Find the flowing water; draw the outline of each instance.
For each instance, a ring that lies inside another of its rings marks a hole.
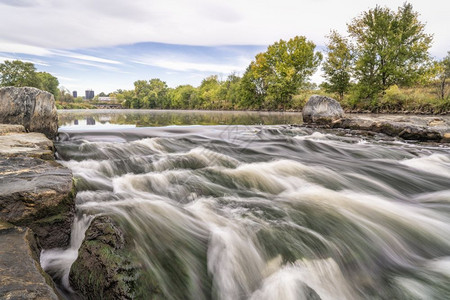
[[[70,117],[64,121],[71,126],[61,128],[60,141],[56,144],[59,160],[72,170],[77,180],[78,194],[76,200],[78,219],[74,223],[71,248],[47,250],[42,255],[43,265],[69,289],[68,272],[92,215],[105,214],[118,217],[126,223],[140,262],[155,274],[162,292],[170,299],[450,299],[450,148],[438,145],[407,143],[381,136],[369,137],[355,136],[345,132],[328,132],[282,124],[295,123],[299,115],[259,116],[251,113],[248,122],[236,121],[244,125],[143,127],[139,128],[117,127],[78,127]],[[153,256],[156,250],[167,255]],[[212,124],[221,124],[218,116]],[[156,115],[148,116],[155,123]]]

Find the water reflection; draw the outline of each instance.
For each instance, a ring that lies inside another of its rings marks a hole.
[[[230,111],[179,111],[157,110],[59,110],[59,127],[93,125],[99,126],[104,125],[133,125],[137,127],[147,127],[177,125],[254,125],[297,124],[302,122],[301,113],[261,112],[256,112],[246,111],[242,112]]]

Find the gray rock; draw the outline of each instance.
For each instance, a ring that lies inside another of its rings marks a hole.
[[[4,135],[0,135],[0,156],[12,157],[19,156],[24,156],[40,158],[51,160],[55,159],[53,153],[54,153],[53,142],[46,138],[44,134],[40,133],[11,133]]]
[[[0,135],[2,135],[10,133],[21,133],[25,132],[25,129],[23,125],[7,124],[0,124]]]
[[[71,227],[74,211],[74,188],[71,171],[54,160],[54,148],[53,143],[41,133],[19,133],[15,132],[24,126],[18,125],[16,126],[3,126],[5,135],[0,135],[0,221],[5,221],[20,226],[27,226],[33,229],[38,238],[39,244],[45,248],[64,247],[69,244]]]
[[[450,124],[443,119],[439,119],[427,117],[407,116],[371,116],[363,117],[360,116],[356,117],[350,117],[342,118],[334,121],[329,125],[333,128],[341,128],[345,129],[369,131],[377,133],[382,133],[394,137],[399,137],[406,140],[426,141],[437,142],[450,142]]]
[[[54,98],[52,94],[35,88],[27,87],[5,87],[0,89],[0,123],[13,124],[19,124],[24,126],[27,131],[32,132],[39,132],[43,133],[49,138],[53,138],[56,136],[58,127],[58,120],[56,107]]]
[[[15,227],[0,221],[0,299],[31,299],[36,300],[59,299],[55,291],[53,283],[49,277],[42,269],[39,264],[39,250],[32,231],[27,228]]]
[[[0,219],[18,226],[28,226],[35,231],[43,248],[63,247],[69,245],[71,224],[73,220],[74,206],[74,190],[71,171],[53,160],[46,160],[23,156],[17,157],[0,157]]]
[[[71,285],[87,299],[155,299],[160,292],[155,287],[150,278],[142,278],[141,273],[142,268],[132,259],[131,252],[132,243],[125,238],[122,230],[116,222],[111,218],[107,216],[101,216],[95,218],[86,232],[84,240],[78,252],[78,258],[72,265],[69,276]],[[144,297],[138,290],[149,286]],[[95,277],[95,281],[90,279]]]
[[[340,104],[335,100],[326,96],[312,95],[304,107],[302,113],[304,123],[328,124],[333,121],[343,117],[344,112]]]

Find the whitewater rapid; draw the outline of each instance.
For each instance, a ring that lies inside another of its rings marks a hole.
[[[141,263],[155,274],[164,296],[172,299],[450,299],[450,148],[437,145],[407,144],[400,141],[315,131],[311,129],[282,126],[180,126],[171,127],[89,131],[67,131],[60,134],[60,141],[56,144],[59,160],[73,171],[78,192],[76,203],[78,218],[74,223],[71,248],[48,250],[41,254],[43,266],[69,290],[68,273],[92,216],[105,213],[127,223],[128,233],[135,241],[135,252]],[[176,281],[162,258],[151,255],[161,249],[170,252],[173,260],[183,267],[187,284]]]

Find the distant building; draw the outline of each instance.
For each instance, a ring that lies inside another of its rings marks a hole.
[[[76,98],[77,98],[77,91],[73,91],[73,97]]]
[[[92,117],[87,117],[86,120],[86,125],[95,125],[96,123],[94,118]]]
[[[92,90],[86,90],[85,93],[85,99],[90,100],[94,98],[94,91]]]
[[[117,99],[114,97],[98,97],[98,101],[102,101],[107,102],[115,101]]]

